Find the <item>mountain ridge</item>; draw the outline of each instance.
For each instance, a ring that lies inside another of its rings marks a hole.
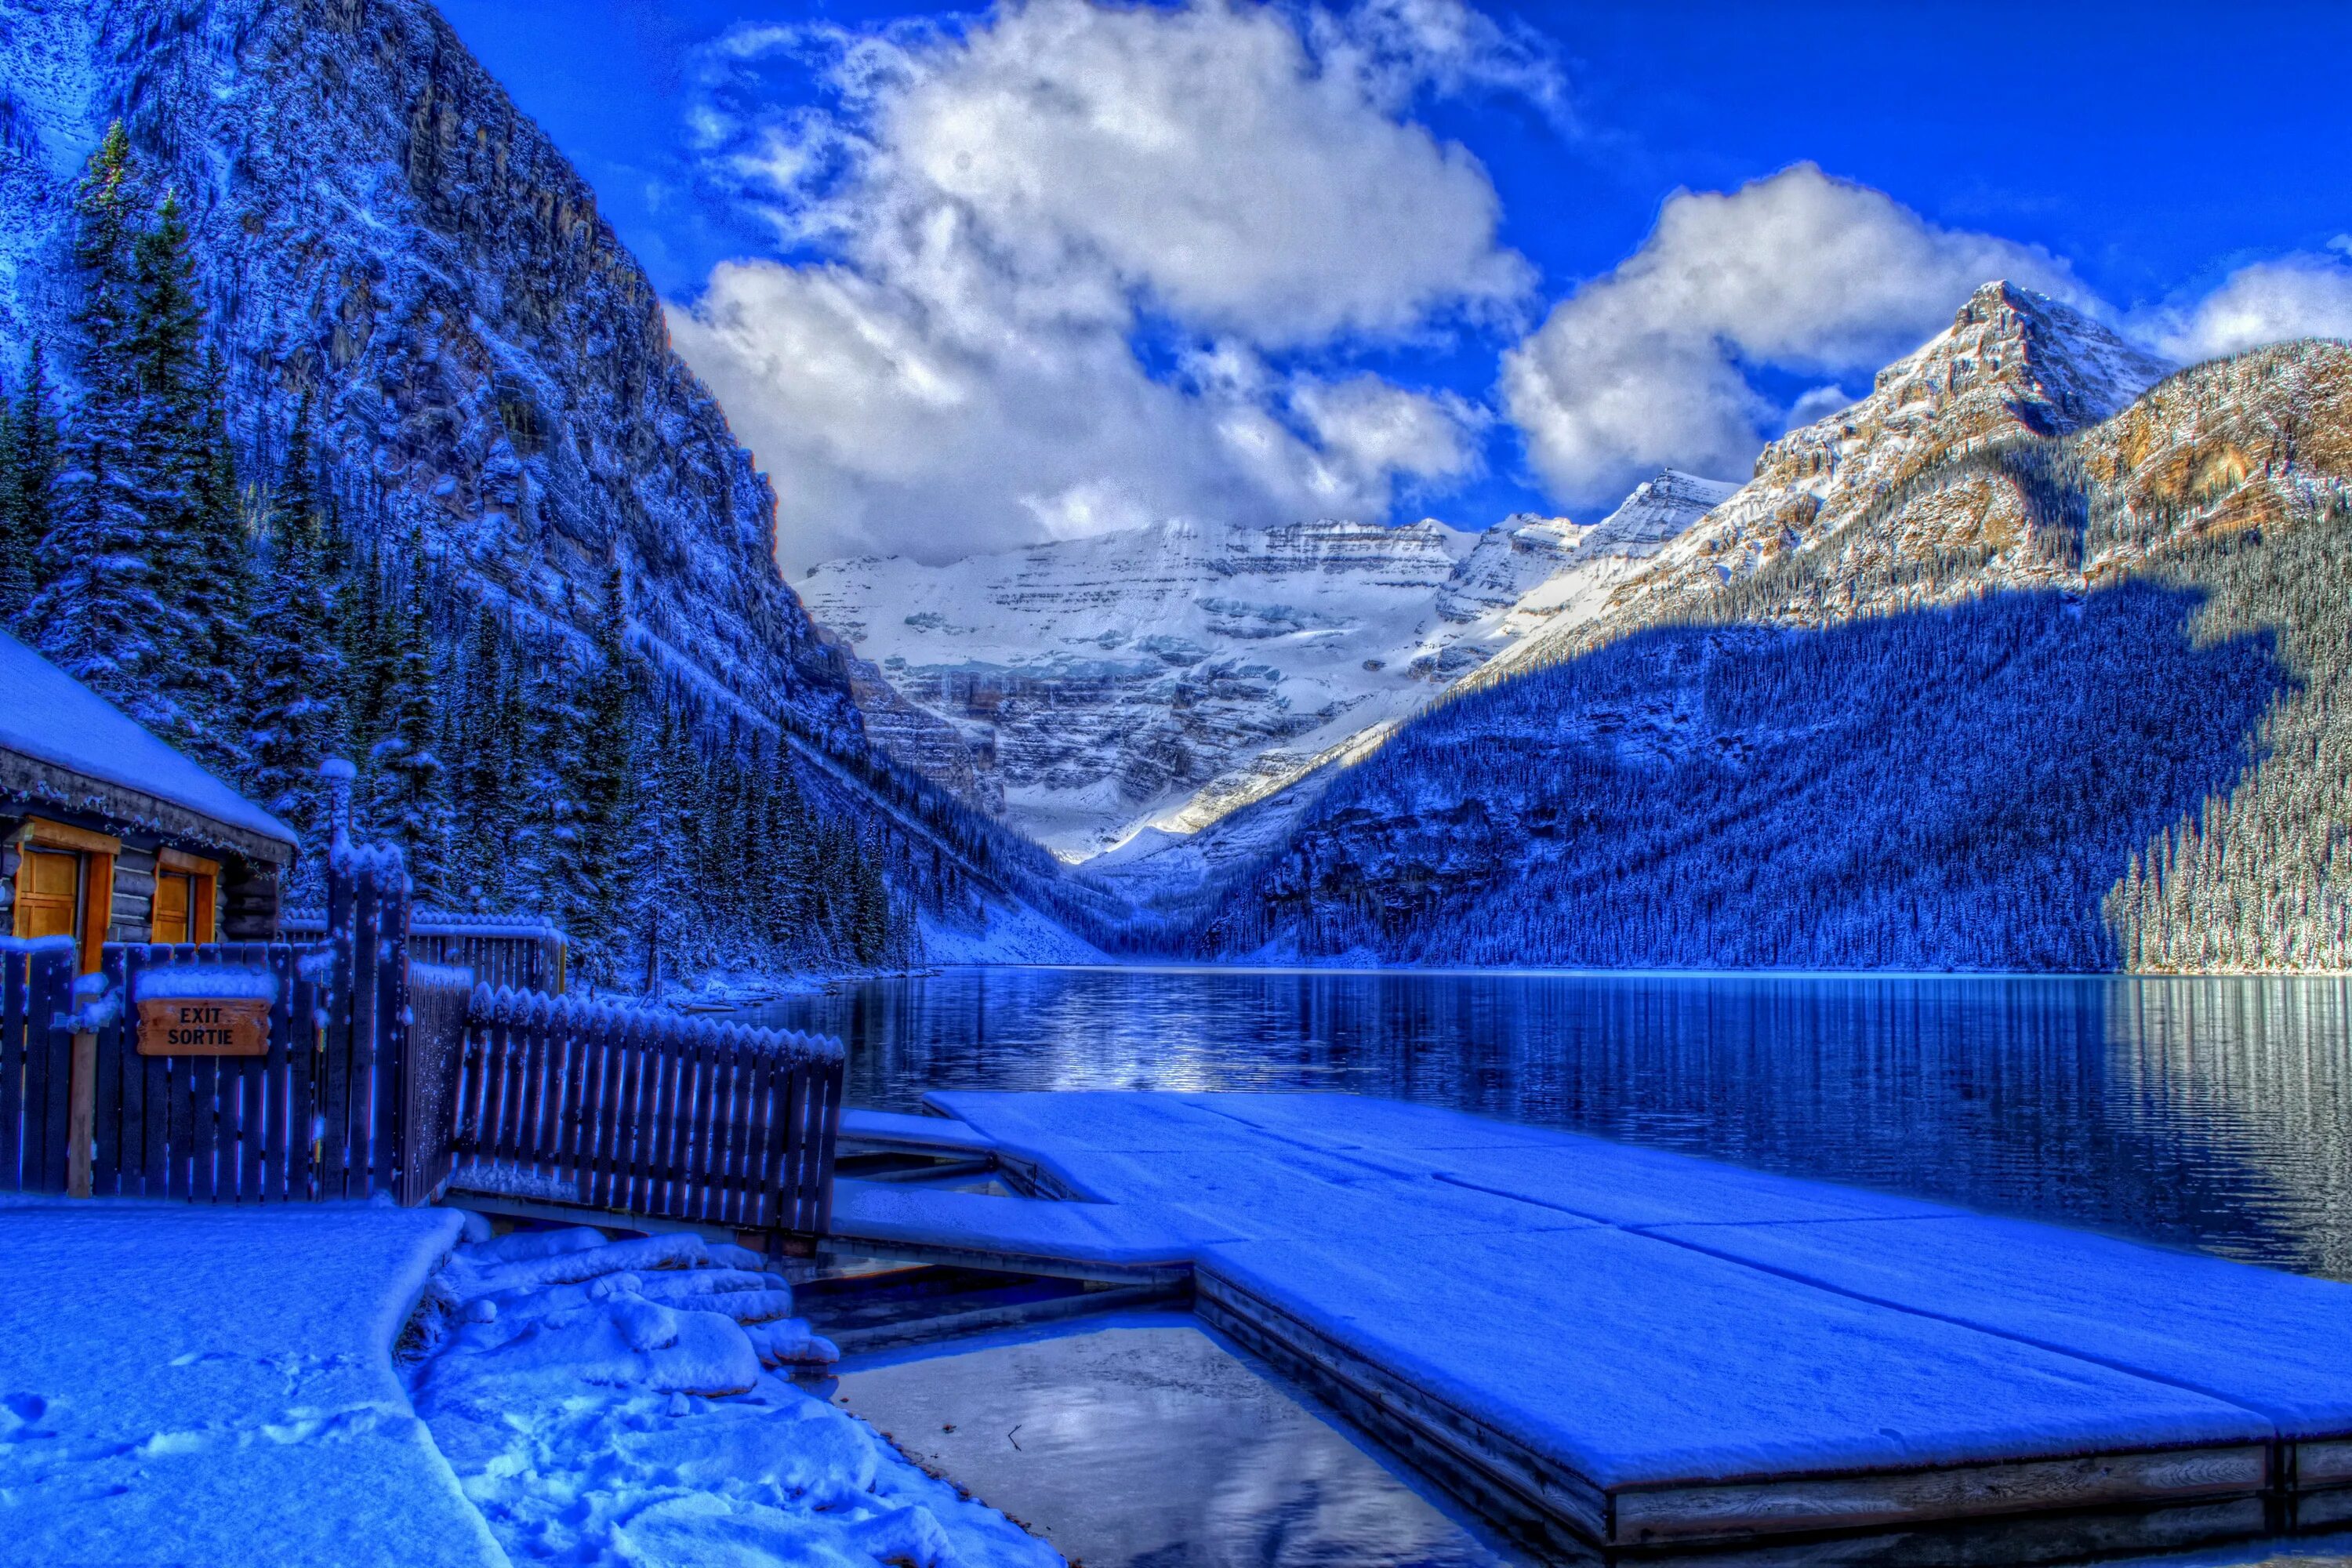
[[[275,593],[289,592],[272,573],[303,554],[270,497],[323,487],[320,570],[335,602],[315,679],[288,675],[328,715],[321,743],[357,755],[373,811],[378,754],[411,760],[416,798],[368,828],[412,838],[412,863],[467,879],[452,898],[537,900],[572,925],[593,974],[904,962],[920,952],[914,932],[988,930],[991,907],[1055,901],[1051,859],[875,751],[854,698],[851,662],[820,636],[774,563],[774,494],[708,390],[672,349],[662,301],[577,172],[424,0],[0,0],[0,349],[46,340],[69,426],[81,416],[73,197],[90,146],[121,125],[133,215],[159,213],[167,194],[185,224],[202,342],[222,354],[230,452],[252,492],[226,544]],[[342,671],[365,662],[372,679],[402,680],[404,739],[383,735],[385,689],[345,690]],[[414,634],[404,675],[376,654]],[[168,542],[142,556],[141,575],[170,568]],[[219,675],[252,682],[228,652]],[[307,782],[316,754],[284,764]]]

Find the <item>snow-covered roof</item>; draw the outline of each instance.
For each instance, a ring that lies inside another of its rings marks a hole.
[[[110,702],[12,636],[0,631],[0,752],[12,752],[54,768],[143,795],[217,824],[290,847],[299,841],[295,830],[136,722]]]

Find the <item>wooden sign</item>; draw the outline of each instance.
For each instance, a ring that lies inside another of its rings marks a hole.
[[[138,1003],[137,1052],[142,1056],[264,1057],[268,1053],[270,1002],[256,998],[145,998]]]

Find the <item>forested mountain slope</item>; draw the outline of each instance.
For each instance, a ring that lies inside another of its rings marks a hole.
[[[2021,290],[1991,285],[1965,306],[1953,330],[1882,374],[1873,398],[1769,448],[1754,482],[1690,529],[1596,621],[1533,640],[1330,785],[1283,847],[1220,894],[1178,941],[1194,950],[1450,963],[2048,969],[2352,967],[2352,346],[2294,342],[2190,368],[2141,391],[2155,368],[2083,320]]]
[[[85,676],[306,823],[316,752],[356,753],[368,826],[405,843],[431,896],[459,903],[537,905],[577,926],[589,956],[626,971],[668,921],[671,956],[694,963],[874,963],[909,955],[918,918],[977,919],[977,900],[1047,872],[1035,852],[870,754],[840,655],[824,645],[772,562],[773,495],[707,391],[671,351],[658,296],[597,212],[593,193],[422,0],[0,0],[0,345],[18,426],[56,426],[55,451],[23,458],[27,496],[0,524],[50,542],[24,629]],[[205,451],[173,459],[158,401],[217,426]],[[72,552],[101,537],[121,573],[69,582]],[[152,351],[147,317],[173,317],[179,349]]]

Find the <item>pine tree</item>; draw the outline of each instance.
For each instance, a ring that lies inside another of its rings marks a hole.
[[[450,845],[449,780],[437,746],[442,735],[440,692],[434,663],[428,616],[426,563],[421,532],[412,536],[409,567],[404,600],[391,615],[388,630],[390,676],[384,699],[383,734],[370,752],[376,770],[374,828],[403,848],[419,901],[439,903],[446,900]]]
[[[37,339],[28,355],[21,391],[0,421],[0,433],[8,455],[4,487],[0,487],[0,624],[24,637],[31,632],[28,611],[37,587],[37,559],[53,521],[59,433],[49,390],[44,345]]]
[[[177,710],[154,679],[169,616],[156,592],[144,507],[136,481],[139,389],[131,344],[138,303],[134,259],[135,199],[127,138],[118,121],[93,154],[77,194],[74,257],[82,298],[75,317],[83,395],[58,482],[56,516],[36,558],[40,589],[28,615],[43,647],[60,665],[144,721],[167,730],[176,724]]]
[[[487,608],[479,611],[473,637],[462,662],[458,699],[450,705],[456,833],[453,858],[455,894],[478,910],[503,910],[509,900],[509,873],[520,827],[524,717],[515,664],[498,617]]]
[[[326,528],[314,485],[310,399],[299,404],[281,472],[269,495],[265,537],[268,560],[253,616],[247,733],[248,781],[255,795],[273,812],[304,832],[320,833],[317,768],[324,755],[347,749],[342,710],[343,660],[331,628]]]
[[[163,610],[159,673],[172,692],[180,724],[175,740],[224,771],[242,771],[244,760],[231,717],[234,688],[242,679],[242,640],[250,552],[244,532],[226,425],[223,365],[203,344],[204,313],[197,296],[195,261],[177,197],[167,195],[152,223],[133,242],[135,310],[129,342],[135,395],[131,461],[145,521],[148,557]]]
[[[344,717],[348,745],[362,763],[356,798],[373,803],[378,784],[373,747],[389,733],[393,689],[396,681],[399,654],[395,608],[385,578],[385,565],[377,552],[361,548],[337,528],[330,510],[326,529],[330,551],[330,573],[336,584],[332,620],[344,670]],[[364,816],[371,832],[377,828],[373,816]]]
[[[33,590],[32,552],[38,537],[31,533],[20,512],[22,479],[13,402],[6,396],[5,383],[0,383],[0,626],[12,626],[22,608],[29,603]]]
[[[616,563],[607,570],[604,615],[593,630],[593,649],[596,662],[583,697],[581,731],[571,794],[578,805],[578,841],[567,911],[573,939],[596,972],[608,980],[616,975],[619,952],[625,940],[626,873],[621,858],[630,806],[633,743],[631,658],[626,640],[626,602],[622,571]]]
[[[229,772],[243,773],[251,765],[234,725],[227,721],[240,691],[252,679],[251,612],[257,587],[256,507],[239,479],[234,445],[228,432],[225,367],[216,350],[208,350],[203,368],[190,548],[197,655],[192,661],[207,669],[219,683],[213,703],[212,746],[216,760]]]
[[[665,705],[659,726],[649,741],[627,841],[627,928],[642,954],[647,985],[657,985],[663,973],[696,959],[702,945],[689,911],[696,900],[689,858],[692,830],[688,816],[692,805],[696,770],[681,719],[675,709]]]
[[[560,643],[535,650],[532,668],[522,681],[527,732],[527,811],[518,847],[517,881],[529,889],[539,910],[571,931],[572,912],[580,903],[582,838],[574,763],[583,728],[575,699],[576,673],[567,649]]]

